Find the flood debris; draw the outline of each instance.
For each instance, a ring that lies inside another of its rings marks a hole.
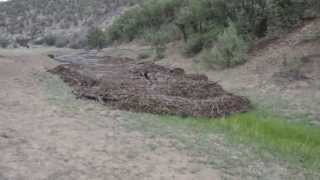
[[[192,74],[186,74],[183,69],[177,68],[174,69],[158,65],[151,62],[138,62],[128,58],[104,57],[92,63],[78,64],[80,63],[68,63],[60,65],[50,71],[51,73],[59,75],[63,80],[73,88],[75,94],[81,98],[93,99],[121,110],[169,115],[200,117],[220,117],[234,113],[245,112],[250,109],[250,103],[247,98],[235,95],[227,92],[216,82],[209,81],[206,75]]]

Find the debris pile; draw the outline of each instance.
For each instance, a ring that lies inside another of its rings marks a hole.
[[[178,68],[172,69],[149,62],[139,62],[126,58],[104,57],[95,62],[82,64],[74,63],[62,64],[49,71],[59,76],[74,89],[74,92],[78,97],[96,100],[104,104],[123,110],[171,115],[201,117],[219,117],[235,113],[248,111],[250,108],[250,101],[244,97],[236,96],[223,90],[221,86],[215,82],[209,81],[206,75],[190,74],[186,74],[183,69]]]

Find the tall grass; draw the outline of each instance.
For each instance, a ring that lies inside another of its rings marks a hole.
[[[293,163],[302,165],[302,167],[320,170],[320,127],[312,126],[305,122],[290,122],[282,118],[258,112],[251,112],[218,119],[199,119],[193,118],[167,117],[161,117],[160,119],[165,122],[171,124],[187,126],[193,129],[198,129],[205,132],[210,132],[217,129],[221,131],[233,140],[254,145],[260,150],[270,152],[281,159],[286,160]]]

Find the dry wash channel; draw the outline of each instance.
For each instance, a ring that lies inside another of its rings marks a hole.
[[[209,81],[205,75],[190,74],[186,74],[183,69],[172,69],[149,62],[139,62],[126,58],[105,57],[94,62],[86,63],[75,63],[71,62],[60,65],[49,72],[59,75],[62,79],[74,89],[74,93],[79,97],[97,100],[103,103],[119,109],[132,111],[184,116],[203,117],[219,117],[233,113],[244,112],[250,108],[250,101],[244,97],[236,96],[223,90],[221,86],[215,82]]]

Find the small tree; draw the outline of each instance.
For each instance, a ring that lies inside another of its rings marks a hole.
[[[234,24],[235,23],[229,22],[229,26],[225,29],[223,33],[218,36],[217,44],[212,49],[205,51],[204,56],[203,54],[202,60],[210,67],[217,65],[222,68],[230,68],[245,63],[247,59],[246,58],[247,45],[246,43],[238,33],[238,32]]]
[[[95,28],[90,31],[89,32],[87,36],[88,44],[90,48],[101,49],[106,45],[107,40],[107,36],[106,36],[105,32],[100,29],[96,27],[97,28]]]

